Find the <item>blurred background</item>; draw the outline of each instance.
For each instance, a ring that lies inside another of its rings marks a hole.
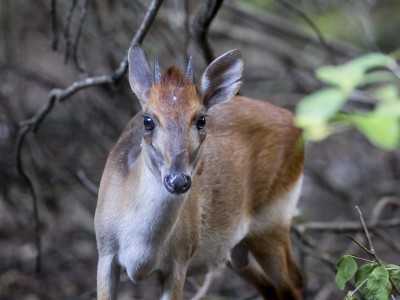
[[[95,299],[97,253],[93,224],[98,187],[106,158],[127,122],[140,108],[125,78],[114,84],[105,84],[82,89],[60,101],[56,101],[35,132],[29,131],[23,137],[23,148],[17,149],[18,133],[26,121],[47,105],[52,89],[63,89],[80,80],[93,76],[112,75],[122,61],[151,1],[127,0],[40,0],[36,1],[0,0],[0,280],[0,299]],[[400,48],[400,2],[396,0],[321,0],[277,1],[259,0],[241,1],[225,0],[208,30],[208,41],[215,57],[231,49],[240,49],[245,60],[244,81],[241,93],[247,96],[265,100],[294,111],[299,100],[322,87],[313,72],[316,67],[345,62],[360,55],[371,52],[392,53]],[[307,280],[304,299],[341,299],[346,294],[335,285],[335,265],[342,253],[364,253],[346,237],[346,232],[365,244],[365,236],[358,226],[359,220],[355,206],[359,206],[368,222],[386,221],[400,218],[400,150],[388,151],[377,149],[354,129],[331,136],[320,143],[307,143],[304,186],[293,236],[294,248]],[[188,55],[194,56],[195,76],[199,77],[209,61],[190,31],[200,9],[213,1],[165,0],[142,43],[151,58],[157,56],[162,70],[173,64],[185,68]],[[227,270],[219,269],[213,275],[205,299],[260,299],[253,289]],[[372,230],[372,237],[377,252],[382,259],[396,264],[400,263],[400,226]],[[135,287],[124,274],[121,279],[120,299],[154,299],[156,291],[146,286]],[[39,226],[35,227],[34,208],[29,184],[17,170],[17,157],[31,182],[36,195]],[[185,297],[190,300],[205,279],[200,277],[188,281],[185,288]],[[36,273],[37,241],[35,231],[39,233],[41,244],[41,271]],[[339,227],[350,225],[348,230]]]

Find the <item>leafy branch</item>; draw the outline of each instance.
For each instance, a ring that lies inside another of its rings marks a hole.
[[[303,128],[306,138],[315,141],[321,140],[332,134],[354,127],[360,131],[373,145],[388,150],[395,150],[400,144],[400,99],[398,91],[399,75],[399,67],[396,61],[392,56],[379,53],[371,53],[359,57],[339,66],[324,66],[317,69],[314,75],[326,86],[301,100],[297,107],[295,122],[299,127]],[[373,111],[346,110],[346,106],[352,103],[360,103],[367,107],[373,107]]]
[[[335,280],[340,289],[344,289],[346,283],[355,275],[355,282],[356,288],[348,293],[345,298],[345,300],[358,300],[354,295],[357,292],[367,299],[387,300],[392,295],[394,291],[400,296],[400,289],[396,286],[400,284],[400,266],[392,264],[387,264],[380,259],[375,251],[369,232],[360,209],[356,206],[364,231],[368,241],[368,248],[360,243],[350,236],[347,236],[368,254],[370,259],[366,259],[353,254],[347,254],[341,257],[337,264],[337,272]],[[359,268],[357,264],[356,259],[366,263]]]

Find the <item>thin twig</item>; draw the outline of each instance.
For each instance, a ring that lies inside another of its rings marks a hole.
[[[303,234],[307,231],[328,231],[336,233],[343,233],[351,231],[363,231],[363,226],[356,222],[308,222],[304,223],[298,224],[293,225]],[[400,226],[400,218],[394,218],[388,220],[380,221],[376,223],[368,223],[368,227],[372,229],[379,228],[387,228],[396,227]]]
[[[66,21],[64,29],[64,36],[66,44],[66,48],[64,58],[64,63],[66,64],[68,63],[71,49],[70,31],[71,27],[71,22],[72,18],[77,2],[77,0],[72,0],[66,16]]]
[[[201,48],[204,57],[207,63],[211,63],[214,57],[213,51],[207,37],[208,30],[211,23],[214,18],[219,10],[224,0],[206,0],[203,4],[198,11],[195,16],[191,26],[190,33],[191,36]]]
[[[331,63],[335,65],[337,64],[336,58],[331,48],[326,41],[322,33],[314,22],[309,18],[307,14],[302,11],[288,1],[284,0],[278,0],[278,3],[285,7],[292,12],[297,15],[307,23],[317,36],[317,37],[322,45],[324,46],[328,53],[330,60]]]
[[[22,159],[20,154],[22,150],[23,142],[29,130],[29,127],[25,127],[20,130],[17,138],[16,149],[15,148],[16,158],[16,163],[17,169],[21,177],[25,180],[28,185],[30,192],[32,196],[33,215],[34,231],[34,238],[36,250],[37,251],[36,256],[35,273],[39,274],[41,270],[41,256],[42,252],[41,247],[39,214],[38,206],[37,202],[37,195],[35,191],[33,183],[29,176],[25,171],[23,167]]]
[[[275,34],[274,35],[286,40],[288,38],[296,40],[307,44],[311,44],[316,47],[321,48],[326,51],[327,50],[318,38],[315,37],[298,29],[295,25],[284,18],[274,14],[271,14],[265,11],[258,11],[256,12],[240,8],[232,2],[226,2],[224,8],[232,11],[236,17],[254,24],[259,28],[272,30]],[[361,53],[360,49],[354,45],[345,43],[342,41],[324,41],[335,54],[347,58],[354,57]]]
[[[214,269],[214,271],[207,273],[204,279],[203,283],[196,293],[190,300],[199,300],[203,298],[206,295],[211,284],[211,283],[216,271]]]
[[[99,190],[96,184],[95,184],[88,178],[86,174],[82,169],[78,169],[76,173],[76,175],[83,185],[93,194],[97,196],[99,191]]]
[[[373,252],[368,249],[359,242],[349,235],[346,235],[346,236],[359,246],[361,248],[370,255],[373,256],[374,254]]]
[[[189,55],[188,51],[190,36],[190,25],[189,23],[190,19],[189,4],[189,0],[184,0],[184,43],[184,49],[185,61],[188,61]]]
[[[299,231],[297,227],[292,225],[291,230],[294,234],[295,239],[294,239],[297,243],[301,252],[321,261],[327,265],[334,272],[336,272],[336,260],[328,254],[324,253],[318,249],[316,245],[309,240],[303,232]]]
[[[385,230],[377,229],[372,229],[375,234],[381,238],[392,250],[397,252],[400,256],[400,246],[392,236],[384,231]]]
[[[83,72],[85,70],[80,66],[78,58],[78,49],[82,30],[84,21],[86,19],[88,8],[89,1],[85,0],[81,10],[81,15],[79,20],[77,32],[75,38],[72,55],[73,55],[73,58],[75,65],[79,72]]]
[[[20,175],[26,182],[32,195],[33,207],[33,213],[35,233],[35,242],[37,250],[36,265],[36,270],[39,271],[41,264],[41,253],[39,229],[39,215],[37,207],[37,196],[31,179],[24,169],[22,161],[22,151],[26,141],[26,135],[30,132],[36,132],[44,120],[49,114],[57,102],[62,102],[74,94],[83,89],[94,86],[105,85],[117,85],[127,72],[128,64],[127,55],[112,75],[107,75],[91,77],[75,82],[66,88],[64,89],[54,89],[50,92],[47,103],[35,113],[35,115],[26,121],[22,122],[18,134],[16,146],[16,162],[18,171]],[[158,11],[164,0],[153,0],[150,4],[141,24],[130,44],[142,42]]]
[[[356,209],[359,215],[362,225],[368,241],[371,253],[375,254],[375,252],[370,235],[369,234],[368,230],[363,217],[361,211],[358,206],[355,206]]]
[[[50,19],[51,37],[51,46],[52,50],[57,50],[58,48],[58,31],[57,12],[57,0],[51,0],[50,7],[50,12],[49,10],[50,15]]]

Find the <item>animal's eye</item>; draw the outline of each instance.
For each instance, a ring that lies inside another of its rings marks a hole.
[[[154,122],[152,118],[145,116],[144,119],[144,126],[146,130],[150,131],[154,129]]]
[[[200,130],[205,128],[206,124],[206,118],[203,116],[201,116],[197,119],[196,124],[197,129],[199,129]]]

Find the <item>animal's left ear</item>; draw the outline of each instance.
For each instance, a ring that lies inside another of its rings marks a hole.
[[[241,54],[238,50],[231,50],[214,60],[206,69],[201,77],[199,89],[204,106],[208,109],[213,105],[224,102],[232,98],[238,91],[242,83],[243,61]]]
[[[149,61],[147,56],[143,48],[139,44],[135,44],[130,47],[128,54],[129,70],[129,79],[130,85],[133,91],[137,96],[141,104],[142,108],[146,105],[150,92],[153,82],[152,73]]]

